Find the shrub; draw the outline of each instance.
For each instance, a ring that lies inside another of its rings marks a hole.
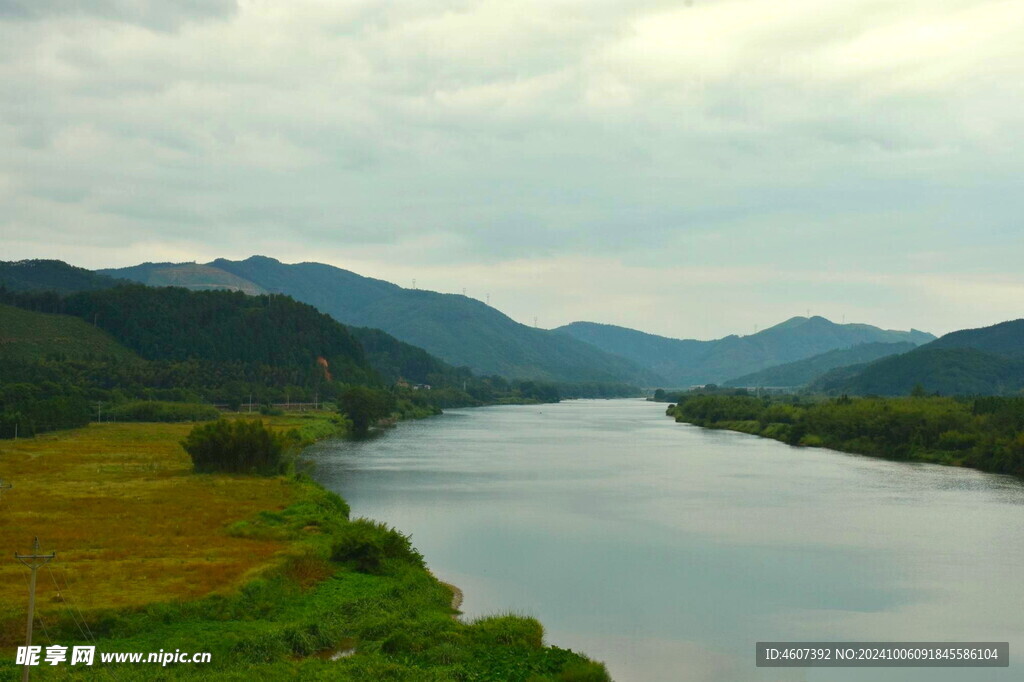
[[[288,455],[292,445],[298,442],[298,434],[293,431],[285,435],[277,433],[266,427],[259,420],[249,421],[242,420],[230,421],[222,419],[215,422],[195,426],[181,444],[192,459],[195,473],[248,473],[262,475],[277,475],[286,471],[289,463]]]
[[[390,561],[403,562],[421,567],[425,564],[422,555],[413,548],[409,537],[385,524],[365,519],[357,519],[342,527],[337,533],[338,539],[332,546],[331,560],[348,565],[357,571],[372,574],[381,574],[385,572]]]
[[[480,618],[473,622],[472,627],[473,636],[479,642],[492,645],[517,646],[529,648],[539,648],[543,646],[543,626],[534,618],[510,614]]]

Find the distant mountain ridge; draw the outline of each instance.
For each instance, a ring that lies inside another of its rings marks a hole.
[[[319,263],[286,264],[264,256],[254,256],[242,261],[219,259],[203,265],[194,264],[147,263],[128,268],[101,270],[101,274],[146,283],[158,282],[189,288],[221,287],[283,293],[315,307],[347,325],[381,329],[400,340],[419,347],[452,365],[468,367],[478,374],[566,382],[616,382],[650,385],[658,381],[658,377],[633,362],[561,334],[525,326],[481,302],[464,296],[404,288],[382,280],[365,277],[343,269]]]
[[[1024,391],[1024,318],[981,328],[955,331],[905,354],[886,358],[861,366],[835,369],[813,382],[809,388],[817,392],[858,394],[907,395],[918,385],[927,392],[948,395],[999,395],[1014,394]]]
[[[716,340],[704,341],[663,337],[623,327],[586,322],[576,322],[554,330],[591,344],[607,352],[618,354],[658,374],[669,387],[680,388],[695,384],[720,383],[775,366],[809,358],[832,350],[847,349],[863,343],[909,343],[915,346],[935,340],[934,335],[916,330],[904,331],[884,330],[867,324],[838,324],[819,316],[793,318],[749,336],[732,335]]]
[[[772,367],[727,381],[725,386],[795,388],[805,386],[830,370],[855,365],[863,365],[882,358],[908,352],[916,348],[915,344],[908,342],[884,343],[879,342],[859,344],[849,348],[833,350],[801,360]]]

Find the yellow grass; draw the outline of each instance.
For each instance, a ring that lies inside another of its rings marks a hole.
[[[66,611],[69,600],[80,609],[137,606],[158,601],[184,599],[230,589],[269,565],[286,549],[284,542],[229,537],[225,527],[259,511],[282,509],[292,502],[295,490],[285,479],[192,474],[190,460],[179,444],[191,428],[190,424],[145,424],[100,424],[16,442],[0,440],[0,478],[15,485],[0,498],[0,647],[10,646],[23,625],[28,571],[13,559],[13,551],[29,552],[34,535],[39,537],[42,551],[56,550],[57,558],[39,573],[37,603],[41,619]]]

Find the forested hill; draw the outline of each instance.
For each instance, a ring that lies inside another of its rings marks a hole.
[[[213,366],[235,363],[291,369],[295,385],[323,373],[320,358],[326,360],[329,373],[339,381],[365,383],[373,378],[362,348],[344,326],[310,306],[281,295],[248,296],[239,292],[219,291],[192,292],[181,288],[155,288],[138,285],[123,285],[102,290],[79,292],[64,297],[48,293],[8,294],[8,301],[29,310],[75,316],[96,326],[145,359],[175,362],[200,360]]]
[[[649,385],[657,382],[656,378],[630,361],[602,351],[570,337],[520,324],[480,301],[465,296],[399,287],[391,283],[366,277],[332,266],[316,263],[285,264],[271,258],[255,256],[243,261],[214,260],[196,274],[196,264],[145,264],[131,268],[101,271],[108,275],[147,282],[159,279],[194,288],[207,288],[213,280],[213,270],[225,274],[217,276],[226,282],[230,276],[233,287],[251,287],[264,291],[286,294],[312,305],[345,324],[381,329],[405,342],[421,348],[452,365],[470,367],[475,373],[565,382],[623,382]]]
[[[738,387],[783,387],[792,388],[805,386],[827,372],[836,368],[868,363],[884,357],[901,354],[912,350],[917,347],[911,342],[899,342],[897,343],[866,343],[857,345],[850,348],[833,350],[806,359],[769,368],[728,381],[724,385]]]
[[[117,280],[85,269],[73,266],[58,260],[23,260],[10,262],[0,260],[0,287],[10,291],[23,291],[46,290],[64,293],[108,288],[117,284]]]
[[[665,384],[672,387],[683,387],[697,384],[718,383],[778,365],[808,358],[833,350],[846,348],[865,343],[909,343],[917,345],[934,340],[934,336],[917,330],[905,331],[885,330],[865,324],[837,324],[822,317],[795,317],[775,326],[748,336],[731,336],[709,341],[683,340],[653,335],[626,328],[589,322],[576,322],[555,330],[586,342],[607,352],[618,354],[639,364],[661,376]]]
[[[382,331],[368,328],[347,328],[349,332],[365,350],[366,361],[389,384],[401,379],[417,384],[448,385],[462,385],[470,374],[467,370],[455,368],[418,348],[400,341]],[[110,277],[54,260],[36,260],[13,262],[0,262],[0,286],[7,282],[6,291],[13,293],[29,292],[67,294],[126,285],[125,280]],[[133,278],[153,287],[164,287],[179,284],[181,279],[193,290],[227,290],[255,294],[264,293],[261,288],[231,274],[201,265],[146,264],[127,269],[133,273]],[[38,318],[31,318],[36,325],[51,326],[55,323]],[[41,309],[57,309],[52,296],[49,305],[35,304]]]
[[[814,391],[837,394],[878,395],[906,395],[918,387],[926,392],[947,395],[1008,395],[1024,391],[1024,320],[1015,320],[983,328],[952,332],[931,343],[902,355],[886,358],[864,366],[834,370],[812,383],[809,388]]]
[[[130,410],[132,404],[144,405],[151,417],[160,402],[239,405],[252,400],[257,406],[280,402],[337,401],[352,385],[377,386],[382,381],[367,363],[362,347],[344,326],[308,305],[280,295],[251,297],[238,292],[219,291],[193,292],[183,289],[124,285],[62,296],[54,292],[0,292],[0,439],[84,425],[103,410]],[[193,408],[181,404],[170,412],[192,418]]]
[[[927,348],[970,348],[980,351],[1008,357],[1024,355],[1024,319],[1003,322],[983,328],[969,329],[951,332],[929,344]]]

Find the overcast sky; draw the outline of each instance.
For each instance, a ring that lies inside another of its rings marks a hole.
[[[1024,317],[1024,3],[1019,0],[645,0],[368,2],[288,0],[0,0],[0,259],[56,257],[87,268],[265,254],[287,261],[318,260],[397,283],[485,298],[517,320],[550,328],[579,318],[625,325],[673,336],[704,338],[751,331],[808,311],[835,319],[938,332]]]

